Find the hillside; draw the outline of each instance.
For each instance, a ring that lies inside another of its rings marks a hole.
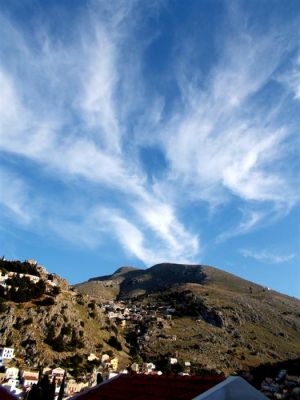
[[[124,300],[129,306],[134,307],[146,316],[138,322],[128,326],[126,332],[132,355],[137,353],[145,360],[156,359],[158,363],[168,357],[175,356],[182,361],[190,361],[196,370],[210,369],[228,372],[257,366],[263,363],[273,363],[298,358],[300,354],[300,301],[281,294],[212,267],[195,265],[162,264],[143,270],[123,267],[110,276],[94,278],[89,281],[75,286],[77,291],[94,296],[97,299],[113,299]],[[146,318],[148,309],[155,309],[156,318]]]
[[[104,352],[112,352],[118,356],[125,366],[128,360],[128,350],[122,337],[118,338],[122,346],[122,351],[116,349],[108,344],[110,338],[116,336],[116,327],[107,320],[100,305],[89,297],[76,292],[69,285],[67,281],[54,274],[49,274],[43,266],[36,265],[32,262],[9,261],[1,259],[0,264],[0,346],[14,347],[18,364],[25,364],[37,367],[38,365],[55,366],[58,361],[61,366],[72,364],[75,369],[74,376],[81,371],[88,370],[94,365],[87,363],[88,354],[93,353],[99,357]]]
[[[112,353],[119,358],[121,368],[133,360],[155,362],[158,368],[166,372],[170,371],[169,358],[174,357],[178,359],[177,369],[197,373],[205,371],[230,373],[234,371],[247,369],[265,364],[282,362],[300,357],[300,301],[281,294],[212,267],[196,265],[162,264],[143,270],[130,267],[121,267],[112,275],[94,278],[87,282],[70,287],[67,281],[54,274],[48,273],[45,268],[33,262],[8,261],[0,259],[0,346],[12,346],[16,349],[17,363],[33,366],[43,365],[52,366],[58,364],[74,369],[74,377],[90,370],[95,365],[87,362],[88,354],[93,353],[100,358],[103,353]],[[191,363],[190,367],[184,368],[184,362]]]

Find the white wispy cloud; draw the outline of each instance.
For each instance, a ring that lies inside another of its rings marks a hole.
[[[285,85],[293,95],[296,100],[300,100],[300,53],[299,53],[293,64],[288,71],[283,72],[285,73],[280,74],[277,80],[281,83]]]
[[[118,99],[120,80],[124,81],[124,66],[119,59],[123,37],[124,19],[128,13],[127,9],[118,7],[117,14],[111,9],[107,10],[109,17],[107,21],[95,20],[95,15],[90,16],[92,23],[87,32],[81,32],[81,40],[76,50],[68,52],[69,44],[65,44],[65,53],[61,42],[59,49],[53,48],[50,38],[34,54],[26,43],[17,41],[16,45],[24,55],[24,60],[31,65],[46,65],[51,60],[56,60],[55,71],[59,70],[61,61],[57,54],[64,55],[62,69],[66,65],[73,67],[72,72],[66,72],[63,86],[66,90],[62,95],[65,100],[59,101],[57,109],[50,109],[48,113],[40,113],[40,103],[51,101],[36,90],[30,103],[24,100],[24,92],[29,82],[24,86],[12,76],[2,66],[2,99],[9,111],[1,113],[2,126],[0,147],[7,152],[17,154],[35,161],[48,173],[53,173],[63,181],[76,177],[95,184],[105,185],[109,189],[123,193],[124,199],[123,207],[128,209],[127,217],[123,215],[124,210],[110,209],[103,205],[100,213],[96,198],[90,211],[77,210],[81,214],[75,219],[67,213],[57,209],[43,224],[51,231],[68,241],[94,247],[100,244],[108,229],[100,230],[96,227],[106,224],[126,251],[145,262],[173,259],[191,259],[199,252],[198,237],[189,232],[178,219],[174,208],[166,199],[162,203],[147,183],[143,171],[139,170],[129,154],[122,150],[122,142],[126,129],[121,123],[124,114],[135,107],[132,96],[128,96],[125,105]],[[49,83],[51,93],[46,91],[45,96],[53,96],[52,92],[59,89],[60,81],[51,69],[46,68],[44,74]],[[82,131],[69,132],[72,118],[69,111],[76,113],[79,120],[79,127]],[[33,73],[32,86],[39,85],[39,81]],[[137,79],[130,71],[130,64],[127,71],[131,79]],[[38,198],[39,194],[33,190],[31,198]],[[73,88],[70,94],[66,82]],[[9,26],[16,35],[17,30]],[[156,240],[149,239],[155,234]],[[132,70],[136,74],[136,64]],[[70,95],[75,96],[70,103]],[[160,243],[159,248],[156,244],[157,239]],[[129,82],[124,86],[128,90]]]
[[[146,199],[148,201],[140,202],[135,206],[135,210],[146,225],[148,227],[156,234],[158,241],[163,240],[169,250],[171,259],[181,258],[192,259],[200,252],[199,238],[194,233],[194,235],[187,231],[183,225],[178,220],[175,214],[174,208],[169,204],[159,201],[154,201],[151,199]]]
[[[241,220],[238,226],[232,228],[231,232],[220,235],[220,240],[248,232],[261,222],[261,205],[265,204],[266,214],[270,214],[270,208],[278,214],[281,209],[283,217],[299,200],[299,193],[297,189],[299,178],[295,169],[289,174],[282,168],[283,160],[288,161],[293,151],[286,143],[295,133],[289,126],[289,121],[277,120],[278,104],[272,104],[269,98],[268,103],[258,106],[257,99],[267,85],[271,84],[274,74],[284,58],[287,46],[284,27],[278,36],[275,26],[260,37],[245,24],[238,27],[238,35],[229,35],[222,38],[222,48],[218,62],[207,79],[206,85],[199,85],[199,79],[186,79],[194,75],[194,71],[190,68],[189,59],[180,63],[177,77],[182,96],[183,103],[161,136],[162,144],[171,167],[169,178],[172,183],[176,182],[188,192],[190,197],[204,200],[213,207],[232,201],[236,198],[244,202],[246,213],[250,202],[252,209],[258,204],[257,210],[252,212],[247,221]],[[177,54],[178,59],[185,60]]]
[[[281,255],[265,250],[257,250],[259,251],[248,249],[241,249],[240,252],[244,258],[252,258],[260,262],[271,263],[284,263],[289,261],[295,258],[296,254],[289,254]]]
[[[111,152],[120,153],[120,133],[116,101],[115,97],[116,93],[116,89],[119,77],[116,60],[116,43],[111,38],[106,30],[99,27],[95,33],[95,38],[93,41],[93,46],[89,43],[87,51],[87,55],[86,64],[84,65],[81,79],[82,89],[82,95],[79,101],[79,105],[82,110],[82,114],[86,124],[86,128],[96,130],[96,134],[104,148]]]
[[[216,242],[219,243],[223,242],[228,239],[237,236],[246,234],[251,231],[260,225],[266,216],[265,212],[261,212],[252,210],[242,211],[243,216],[240,223],[236,226],[232,226],[227,230],[223,232],[216,237]]]
[[[146,263],[170,260],[196,260],[203,248],[201,239],[180,216],[179,207],[188,206],[190,201],[200,200],[214,208],[237,199],[243,203],[240,222],[218,236],[218,242],[249,232],[261,224],[273,214],[286,213],[299,199],[294,172],[287,175],[281,166],[288,157],[290,149],[284,144],[291,134],[286,122],[277,122],[275,106],[271,102],[261,108],[256,105],[255,97],[270,82],[284,55],[285,41],[278,41],[274,30],[266,33],[263,38],[243,25],[238,27],[239,36],[226,33],[218,62],[211,71],[204,86],[191,77],[198,74],[181,55],[188,41],[178,44],[171,76],[179,90],[179,95],[172,110],[165,114],[166,97],[162,91],[147,88],[141,59],[156,33],[151,33],[147,39],[133,38],[134,28],[146,18],[143,12],[139,17],[139,2],[117,2],[92,2],[83,18],[74,20],[75,40],[67,37],[54,40],[46,28],[37,27],[32,33],[33,45],[18,25],[1,16],[0,35],[10,41],[12,49],[9,56],[5,58],[6,46],[0,44],[1,59],[0,68],[0,149],[10,155],[23,157],[33,162],[46,179],[50,176],[67,185],[76,185],[80,188],[90,185],[92,194],[87,204],[78,209],[70,201],[69,208],[74,210],[53,209],[47,200],[34,216],[45,223],[50,231],[72,242],[80,241],[90,247],[98,246],[106,235],[112,234],[126,251]],[[43,195],[37,188],[28,188],[28,184],[14,178],[12,186],[3,201],[17,218],[22,218],[29,225],[32,219],[27,212],[27,192],[31,190],[29,198],[38,203]],[[161,150],[167,161],[166,170],[158,180],[150,183],[138,157],[140,146],[154,145]],[[102,204],[97,193],[107,190],[120,199],[112,204]],[[51,216],[44,217],[47,207]]]
[[[34,213],[31,200],[29,194],[29,189],[25,183],[21,180],[14,174],[6,170],[2,169],[0,172],[0,187],[1,191],[0,202],[0,211],[4,218],[11,217],[17,221],[17,223],[22,225],[27,226],[33,221],[35,216]]]
[[[196,254],[198,254],[197,247],[196,238],[194,238],[194,244],[187,244],[187,241],[182,241],[180,245],[177,237],[175,240],[174,237],[166,237],[159,232],[157,237],[152,237],[149,234],[145,235],[141,229],[135,224],[129,221],[125,218],[114,213],[108,218],[108,222],[112,225],[115,234],[126,252],[138,258],[148,265],[166,261],[171,262],[191,262],[196,259]],[[160,217],[164,217],[162,213]],[[162,222],[162,227],[164,226]]]

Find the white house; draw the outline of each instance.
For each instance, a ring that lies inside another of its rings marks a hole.
[[[15,367],[11,367],[6,369],[5,374],[6,380],[11,379],[18,379],[19,373],[19,369]]]
[[[19,382],[20,384],[19,379],[18,379],[11,378],[7,380],[6,384],[12,388],[16,388],[19,384]]]
[[[37,261],[33,259],[29,259],[28,258],[27,263],[34,266],[37,266]]]
[[[88,361],[90,361],[99,360],[99,359],[94,353],[90,353],[88,357],[87,356]]]
[[[155,370],[156,367],[155,364],[151,363],[144,363],[142,368],[145,373],[150,373],[154,370]]]
[[[103,365],[108,361],[109,361],[110,358],[108,354],[103,354],[101,358],[101,364]]]
[[[55,378],[57,384],[62,382],[60,381],[62,381],[64,376],[65,370],[59,367],[54,369],[53,368],[51,376],[52,380]]]
[[[87,383],[80,382],[76,382],[76,380],[72,379],[71,379],[67,381],[66,386],[66,392],[68,395],[72,395],[79,392],[84,388],[88,387],[88,383],[86,382]]]
[[[139,364],[137,363],[133,363],[131,366],[131,370],[134,372],[139,372]]]
[[[33,385],[38,383],[39,373],[36,371],[24,370],[22,374],[22,377],[24,381],[23,383],[24,387],[29,387]]]
[[[5,348],[0,349],[0,359],[12,359],[14,356],[14,348],[3,347]]]
[[[8,278],[8,274],[4,273],[5,272],[0,271],[0,284],[4,284],[5,286],[5,282]]]

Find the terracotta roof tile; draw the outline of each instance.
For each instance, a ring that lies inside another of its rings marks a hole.
[[[189,376],[143,375],[139,374],[137,375],[120,375],[113,379],[74,397],[74,399],[79,400],[149,400],[190,400],[194,397],[204,392],[224,380],[224,378],[215,377]]]
[[[0,399],[3,400],[17,400],[17,398],[9,392],[3,387],[0,384]]]

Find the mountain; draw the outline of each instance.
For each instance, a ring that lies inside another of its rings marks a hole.
[[[128,306],[133,307],[145,316],[148,310],[155,309],[156,318],[145,318],[127,328],[126,338],[131,348],[131,354],[137,353],[145,360],[162,360],[172,356],[184,361],[191,362],[195,369],[204,369],[219,370],[227,373],[241,369],[246,369],[263,364],[300,358],[300,301],[220,270],[209,266],[170,264],[158,264],[145,270],[128,267],[119,268],[113,275],[94,278],[75,286],[79,292],[93,296],[97,301],[112,300],[123,300]]]
[[[153,266],[147,270],[143,270],[132,267],[120,267],[115,273],[111,275],[93,278],[86,282],[76,285],[75,288],[81,292],[91,295],[100,299],[125,299],[161,291],[171,287],[180,285],[186,283],[203,283],[206,278],[203,268],[197,265],[192,265],[170,264],[166,263]]]
[[[88,296],[78,293],[69,285],[67,281],[55,274],[51,274],[44,268],[32,260],[23,262],[17,261],[8,261],[2,258],[0,262],[0,346],[14,347],[18,365],[32,366],[67,366],[74,370],[74,376],[90,370],[98,362],[89,363],[87,359],[89,354],[93,353],[100,358],[103,351],[118,355],[120,362],[126,365],[128,361],[128,351],[126,343],[121,335],[118,339],[118,349],[108,344],[112,337],[116,336],[115,327],[107,319],[100,305]]]
[[[226,374],[259,366],[294,360],[300,357],[300,301],[212,267],[197,265],[160,264],[144,270],[127,266],[119,268],[114,274],[95,278],[73,287],[56,274],[52,274],[32,260],[23,262],[1,259],[0,263],[0,346],[14,346],[18,365],[67,367],[75,377],[91,372],[99,361],[88,362],[88,355],[93,352],[100,360],[104,352],[118,357],[120,369],[134,360],[154,362],[164,372],[170,371],[169,357],[176,358],[180,362],[171,368],[173,372],[184,370],[194,373],[209,372],[213,373],[222,372]]]

